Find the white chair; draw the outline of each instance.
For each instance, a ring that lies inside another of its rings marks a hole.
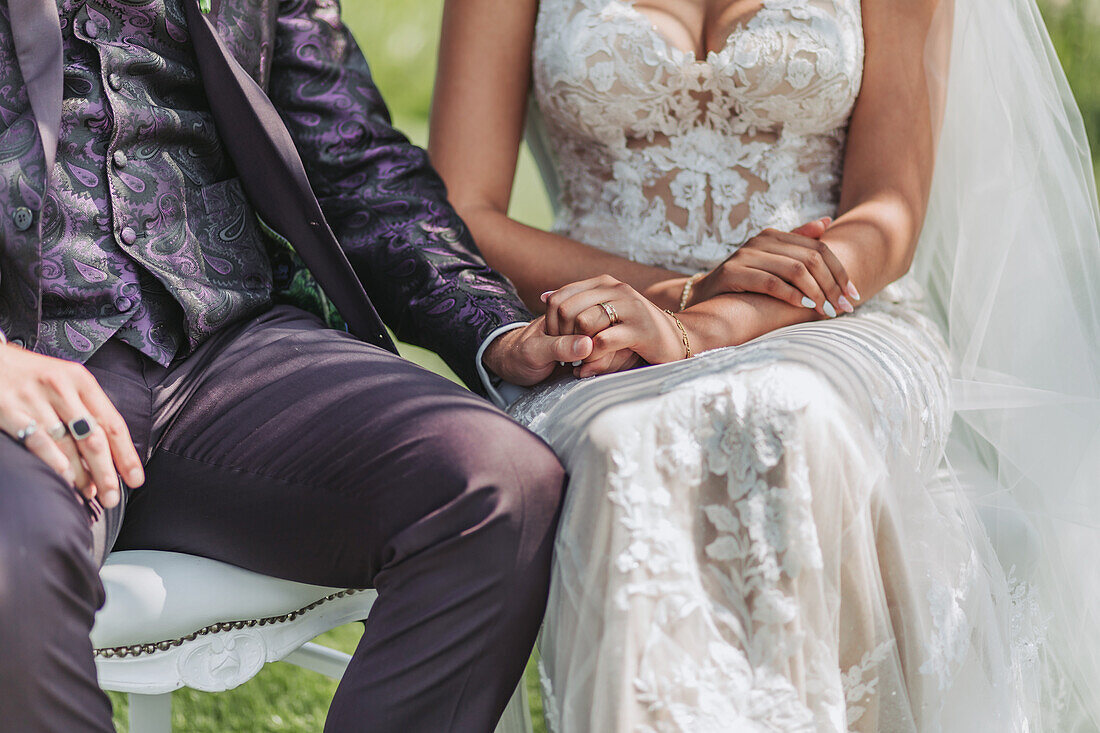
[[[110,554],[100,575],[106,588],[106,606],[98,613],[92,636],[100,685],[103,689],[129,693],[131,733],[169,733],[171,729],[171,692],[184,686],[211,693],[231,689],[253,678],[266,663],[282,660],[339,680],[351,656],[310,642],[315,637],[344,623],[365,619],[377,595],[373,591],[320,587],[275,579],[212,560],[176,553],[153,551],[126,551]],[[532,733],[525,689],[521,681],[497,728],[497,733]]]

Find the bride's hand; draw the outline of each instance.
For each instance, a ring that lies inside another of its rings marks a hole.
[[[629,285],[606,275],[567,285],[544,296],[547,306],[545,325],[547,335],[585,334],[592,337],[592,352],[574,372],[577,376],[584,377],[618,371],[634,366],[639,359],[654,364],[676,361],[687,356],[683,338],[675,319]]]
[[[697,281],[691,291],[687,307],[720,294],[751,292],[769,295],[795,306],[810,308],[831,319],[841,312],[854,312],[853,302],[861,299],[844,267],[826,243],[819,239],[832,220],[826,218],[812,222],[789,233],[768,229],[753,237],[720,265]]]

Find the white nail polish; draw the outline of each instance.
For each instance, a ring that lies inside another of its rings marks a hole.
[[[826,301],[822,308],[825,315],[830,318],[834,318],[838,315],[833,305],[827,301]]]
[[[562,367],[566,366],[566,362],[562,361],[559,361],[558,364]]]
[[[582,365],[583,364],[583,360],[580,360],[572,362],[572,366],[574,367],[578,367]]]
[[[801,302],[802,305],[806,308],[812,309],[816,308],[816,302],[808,297],[804,296]]]

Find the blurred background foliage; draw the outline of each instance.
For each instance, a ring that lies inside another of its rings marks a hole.
[[[368,58],[376,80],[392,110],[395,122],[416,143],[425,145],[443,0],[344,0],[344,16]],[[235,690],[214,696],[183,689],[174,694],[174,731],[190,733],[260,733],[320,731],[336,684],[314,673],[279,663],[267,666],[256,679]],[[1040,5],[1066,72],[1081,107],[1092,146],[1094,165],[1100,161],[1100,0],[1043,0]],[[549,225],[550,209],[532,161],[526,154],[521,159],[512,201],[512,215],[536,227]],[[329,632],[321,642],[351,653],[361,634],[361,625],[354,624]],[[535,663],[528,666],[526,684],[531,694],[536,733],[545,731],[542,721]],[[446,370],[433,354],[403,346],[405,354],[433,369]],[[116,724],[122,733],[127,730],[125,697],[111,694],[116,706]]]
[[[1095,171],[1100,182],[1100,0],[1047,0],[1039,4],[1061,61],[1081,110],[1089,136]]]

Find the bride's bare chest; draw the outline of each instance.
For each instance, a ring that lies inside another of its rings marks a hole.
[[[544,111],[581,134],[605,141],[610,134],[632,139],[672,136],[702,127],[724,134],[789,131],[804,133],[826,132],[844,124],[856,100],[862,76],[863,41],[858,0],[627,0],[541,0],[533,61],[537,96]]]
[[[653,29],[670,46],[689,52],[694,52],[696,58],[706,58],[710,51],[720,52],[733,32],[752,17],[761,7],[762,0],[633,0],[632,4],[642,20],[648,21]]]

